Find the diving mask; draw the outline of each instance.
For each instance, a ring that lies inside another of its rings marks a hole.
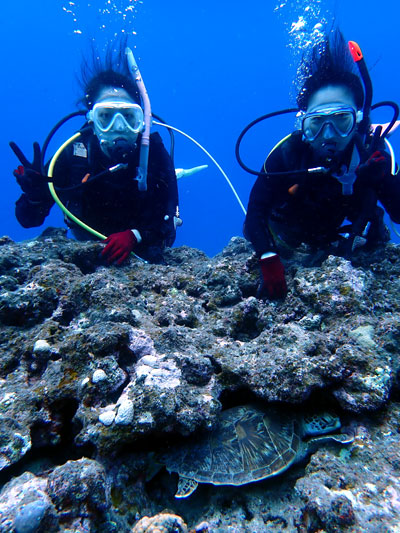
[[[324,128],[327,124],[331,125],[337,135],[342,138],[349,136],[355,128],[356,124],[362,120],[363,116],[362,111],[356,111],[352,106],[334,105],[329,106],[322,106],[310,112],[305,113],[302,120],[302,129],[305,139],[312,142],[319,136]]]
[[[139,133],[143,130],[144,122],[144,116],[142,108],[138,104],[129,102],[105,101],[95,104],[91,110],[87,114],[87,119],[93,122],[96,128],[102,133],[106,133],[114,129],[121,129],[121,127],[135,134]]]

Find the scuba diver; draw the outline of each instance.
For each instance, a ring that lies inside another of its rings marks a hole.
[[[94,234],[107,237],[101,254],[109,264],[114,263],[119,265],[127,259],[132,251],[151,263],[163,263],[163,249],[173,244],[179,222],[177,179],[172,159],[165,148],[159,134],[150,132],[151,119],[148,96],[130,48],[125,49],[126,41],[122,40],[116,51],[110,47],[102,61],[93,50],[92,62],[84,61],[82,65],[81,80],[83,95],[81,101],[86,109],[71,115],[85,115],[87,122],[53,159],[50,164],[44,165],[44,155],[38,144],[34,142],[34,158],[30,163],[15,143],[9,143],[22,164],[13,173],[24,194],[16,202],[16,217],[24,228],[41,226],[56,200],[68,215],[65,219],[73,234],[79,241],[92,238],[87,229],[95,228]]]
[[[325,257],[332,254],[349,258],[353,250],[362,243],[367,250],[389,241],[390,235],[383,221],[384,210],[377,205],[378,200],[394,222],[400,223],[400,180],[396,173],[394,162],[385,147],[388,142],[385,138],[398,117],[398,106],[393,102],[384,102],[371,106],[372,87],[362,54],[357,44],[351,41],[348,46],[339,30],[335,29],[303,59],[299,69],[300,87],[297,96],[298,109],[289,109],[260,117],[244,130],[238,140],[236,154],[242,167],[258,177],[251,191],[244,226],[244,235],[252,244],[258,257],[261,274],[258,298],[278,299],[285,297],[287,290],[284,267],[279,255],[304,243],[311,255]],[[244,133],[258,121],[287,112],[296,112],[302,127],[286,137],[270,152],[260,172],[252,171],[243,165],[239,156],[239,145]],[[394,118],[383,133],[380,125],[373,131],[370,121],[370,110],[383,105],[390,105],[395,111]]]

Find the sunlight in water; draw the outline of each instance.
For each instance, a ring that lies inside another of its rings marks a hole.
[[[73,32],[76,34],[85,34],[84,22],[87,16],[99,21],[98,30],[107,30],[111,27],[115,28],[116,26],[120,28],[120,33],[124,34],[137,35],[134,26],[135,20],[135,16],[141,4],[143,4],[143,0],[104,0],[101,6],[97,0],[93,2],[88,2],[77,0],[75,1],[63,2],[62,10],[73,18]]]

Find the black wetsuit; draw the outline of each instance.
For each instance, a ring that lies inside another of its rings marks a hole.
[[[340,238],[340,233],[344,233],[342,225],[346,219],[354,224],[364,215],[370,224],[367,239],[370,243],[382,240],[388,240],[383,221],[383,210],[377,206],[377,200],[381,202],[393,221],[400,222],[400,177],[391,175],[388,170],[380,181],[376,190],[365,190],[356,178],[351,195],[343,195],[340,182],[328,173],[317,173],[302,177],[291,174],[284,176],[259,175],[251,191],[244,227],[245,237],[250,240],[259,256],[266,252],[279,251],[270,229],[281,237],[284,242],[294,247],[304,242],[315,249],[325,249]],[[313,160],[313,153],[310,146],[302,140],[301,131],[296,131],[270,154],[265,164],[267,172],[278,172],[305,169],[317,166]],[[343,161],[348,163],[353,149],[352,142],[343,155]]]
[[[171,246],[175,239],[174,217],[178,203],[178,195],[176,175],[172,160],[166,150],[158,133],[151,134],[149,154],[147,184],[147,191],[138,191],[138,182],[134,179],[139,161],[139,148],[130,155],[128,168],[90,182],[90,177],[86,185],[70,191],[62,191],[65,188],[80,184],[88,173],[92,178],[114,164],[101,151],[96,135],[87,132],[62,152],[54,168],[54,184],[58,195],[66,208],[87,225],[101,233],[107,235],[129,229],[135,229],[139,231],[142,241],[135,249],[139,255],[158,255],[165,246]],[[44,196],[42,201],[32,203],[24,193],[16,203],[16,217],[23,227],[34,227],[42,224],[54,203],[53,199],[49,193]],[[65,219],[78,239],[91,239],[92,235],[69,220]],[[151,260],[159,261],[157,257],[147,257]]]

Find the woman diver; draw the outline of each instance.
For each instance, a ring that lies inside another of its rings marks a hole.
[[[370,123],[372,88],[364,63],[359,65],[360,79],[353,60],[358,53],[356,42],[352,44],[353,50],[349,49],[340,31],[336,29],[321,43],[315,46],[309,56],[303,58],[299,72],[301,81],[297,96],[301,128],[286,137],[269,154],[260,172],[254,172],[258,177],[251,191],[244,227],[244,235],[253,245],[259,260],[261,279],[258,296],[272,299],[285,297],[287,290],[284,267],[279,255],[283,249],[294,248],[304,243],[313,251],[322,251],[348,257],[356,244],[361,241],[369,248],[389,240],[389,233],[383,222],[384,210],[376,204],[381,203],[393,221],[400,222],[400,180],[394,171],[389,153],[385,149],[384,137],[388,130],[381,135],[381,127],[373,133]],[[398,105],[388,102],[396,109]]]

